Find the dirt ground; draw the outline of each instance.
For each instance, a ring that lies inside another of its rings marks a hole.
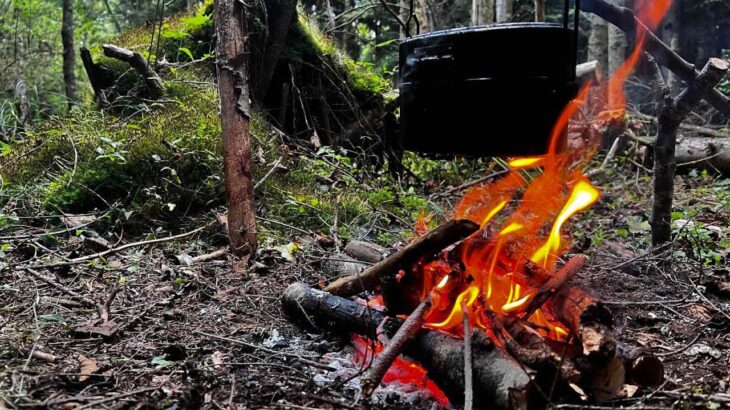
[[[434,408],[438,405],[425,399],[413,403],[392,392],[373,402],[361,399],[354,384],[323,378],[333,356],[347,357],[349,342],[332,335],[310,334],[290,324],[281,314],[280,295],[288,285],[298,280],[316,287],[329,279],[321,273],[320,264],[331,252],[300,236],[300,250],[291,262],[276,252],[264,252],[250,271],[236,272],[230,256],[201,263],[191,258],[217,250],[221,245],[217,228],[208,228],[177,240],[130,248],[94,262],[43,267],[39,258],[42,254],[73,258],[93,252],[76,235],[58,234],[62,241],[50,244],[29,228],[30,237],[14,240],[0,278],[0,408],[134,409],[311,408]],[[666,381],[659,387],[639,391],[633,397],[591,408],[721,408],[730,404],[730,304],[727,266],[707,267],[690,257],[692,242],[682,235],[667,249],[648,254],[638,237],[646,238],[647,232],[639,232],[619,241],[576,240],[575,249],[590,255],[590,266],[573,282],[606,302],[614,312],[616,333],[627,345],[644,347],[660,357],[666,368]],[[617,230],[631,217],[647,213],[646,191],[632,180],[615,183],[606,178],[603,198],[592,213],[583,216],[575,231]],[[678,202],[696,200],[695,207],[704,206],[690,182],[678,186]],[[703,210],[697,218],[726,228],[729,216]],[[662,268],[668,259],[674,261],[672,273]],[[614,206],[617,198],[627,199],[618,207]]]

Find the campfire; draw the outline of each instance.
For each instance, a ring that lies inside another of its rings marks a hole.
[[[566,107],[554,126],[546,155],[508,160],[509,170],[500,180],[468,189],[458,204],[450,221],[426,233],[427,216],[418,222],[419,238],[359,274],[338,279],[321,291],[294,283],[282,299],[289,316],[310,326],[323,327],[365,336],[354,341],[364,356],[375,357],[362,378],[363,393],[369,395],[378,386],[401,353],[414,361],[407,364],[418,372],[391,374],[385,379],[406,381],[415,374],[426,374],[440,389],[433,388],[437,397],[442,390],[453,405],[469,407],[474,403],[497,408],[541,407],[556,402],[602,401],[631,394],[637,387],[655,385],[663,381],[663,366],[656,357],[628,349],[613,338],[611,312],[585,291],[568,285],[570,279],[588,264],[585,255],[567,256],[572,244],[566,234],[570,221],[600,199],[600,192],[582,171],[594,151],[591,145],[563,150],[569,122],[580,115],[582,124],[596,124],[622,120],[625,98],[614,99],[609,107],[596,104],[602,89],[621,90],[627,77],[640,60],[645,34],[659,23],[670,2],[644,2],[637,25],[636,47],[622,67],[602,86],[587,84]],[[369,291],[369,300],[345,299]]]

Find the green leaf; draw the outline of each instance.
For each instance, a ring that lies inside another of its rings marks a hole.
[[[627,229],[621,228],[619,229],[617,229],[616,234],[620,236],[625,238],[629,236],[629,232]]]
[[[179,39],[183,39],[188,37],[188,33],[183,31],[173,30],[168,30],[170,31],[166,31],[162,32],[162,38]]]
[[[179,50],[187,55],[190,59],[190,60],[194,60],[194,58],[192,52],[188,49],[190,48],[184,47],[180,47]]]

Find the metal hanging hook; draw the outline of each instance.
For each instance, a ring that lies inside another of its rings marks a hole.
[[[415,3],[414,5],[415,0],[409,0],[409,15],[405,23],[406,29],[406,38],[411,37],[411,22],[415,22],[415,28],[416,34],[420,34],[420,23],[416,14],[415,9]]]

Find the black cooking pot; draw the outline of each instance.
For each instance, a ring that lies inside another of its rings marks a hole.
[[[433,32],[408,38],[400,46],[400,140],[402,148],[423,153],[452,154],[472,156],[526,156],[546,153],[553,126],[566,104],[576,96],[574,32],[565,25],[545,23],[510,23]]]

